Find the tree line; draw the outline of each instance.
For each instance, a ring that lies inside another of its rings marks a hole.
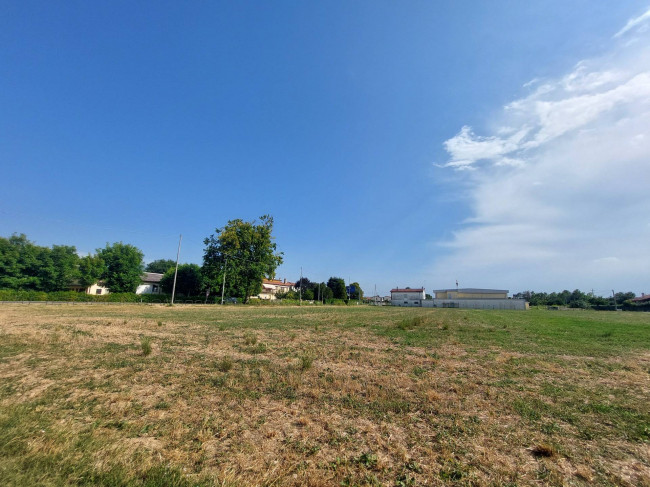
[[[631,292],[618,292],[613,296],[607,297],[597,296],[592,293],[585,293],[577,289],[573,291],[564,290],[560,292],[553,292],[549,293],[543,292],[526,291],[515,294],[513,294],[513,298],[520,299],[524,299],[529,302],[531,306],[565,306],[573,308],[582,308],[586,309],[595,306],[603,306],[614,305],[614,298],[617,305],[620,305],[636,297],[635,293]]]
[[[99,282],[113,293],[134,293],[142,280],[143,271],[163,274],[160,284],[163,292],[172,293],[176,262],[170,259],[160,259],[144,265],[144,253],[134,245],[117,242],[96,250],[95,254],[79,257],[75,246],[57,245],[50,247],[39,246],[28,240],[24,234],[15,234],[8,238],[0,238],[0,289],[54,292],[68,290],[72,287],[87,287]],[[187,296],[207,295],[224,292],[226,296],[237,297],[245,301],[260,293],[263,277],[273,277],[276,269],[282,262],[282,253],[278,253],[272,236],[273,218],[267,214],[254,221],[232,220],[204,240],[205,247],[202,266],[195,264],[179,264],[176,282],[176,293]]]
[[[0,238],[0,289],[25,290],[52,292],[68,290],[72,286],[88,287],[101,279],[112,292],[134,292],[141,279],[143,268],[143,253],[134,246],[120,242],[96,250],[96,254],[79,257],[75,246],[57,245],[50,247],[39,246],[28,240],[25,234],[15,234],[8,238]]]
[[[318,301],[326,303],[335,300],[357,300],[363,298],[363,291],[357,281],[350,285],[355,289],[348,294],[344,279],[339,277],[330,277],[327,282],[312,282],[306,277],[302,277],[296,280],[295,286],[296,290],[292,291],[277,293],[276,297],[280,299],[292,299],[296,300],[300,299],[308,301]]]

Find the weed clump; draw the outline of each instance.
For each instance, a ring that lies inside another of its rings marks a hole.
[[[249,332],[244,335],[244,342],[248,347],[257,343],[257,336],[254,334]]]
[[[142,353],[145,357],[146,356],[150,355],[152,351],[151,342],[150,338],[148,337],[142,337],[141,340],[141,344],[140,342]]]
[[[408,318],[397,323],[396,327],[399,329],[404,331],[413,329],[427,323],[426,317],[422,316],[418,316],[414,317]]]
[[[223,357],[217,364],[216,367],[220,372],[224,372],[224,373],[229,371],[233,368],[234,364],[234,363],[233,359],[229,356],[225,356],[227,357]]]
[[[158,321],[157,324],[160,328],[161,327],[163,326],[163,322],[162,321]]]
[[[299,357],[300,361],[300,370],[303,371],[307,370],[311,368],[313,364],[313,357],[310,355],[306,354]]]

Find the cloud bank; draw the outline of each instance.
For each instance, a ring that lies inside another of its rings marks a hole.
[[[504,107],[492,123],[497,129],[485,135],[477,135],[471,127],[462,127],[458,134],[443,144],[450,157],[442,166],[454,170],[469,183],[472,217],[462,224],[450,240],[440,244],[449,252],[436,262],[433,271],[437,282],[453,283],[457,277],[463,286],[508,287],[515,292],[527,289],[550,290],[579,288],[605,294],[613,289],[650,292],[650,259],[647,255],[650,244],[650,51],[646,29],[650,22],[649,11],[631,21],[613,37],[611,50],[599,58],[579,62],[571,72],[552,80],[533,80],[524,87],[530,93]]]

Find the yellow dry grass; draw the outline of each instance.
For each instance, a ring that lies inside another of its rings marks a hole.
[[[478,350],[457,336],[441,342],[435,347],[407,345],[376,332],[379,326],[393,326],[400,317],[388,311],[355,314],[358,325],[346,324],[346,309],[321,308],[304,312],[235,308],[193,307],[191,311],[152,306],[88,306],[4,305],[0,308],[2,355],[0,359],[0,410],[5,437],[17,443],[16,459],[4,451],[0,473],[10,473],[28,459],[49,458],[102,473],[118,467],[134,486],[155,465],[168,465],[192,485],[420,485],[650,485],[650,452],[645,438],[626,438],[595,409],[573,410],[571,404],[587,404],[611,389],[611,404],[630,409],[638,418],[647,418],[650,360],[647,352],[597,359],[612,371],[589,367],[589,357],[537,355],[493,346]],[[554,386],[577,395],[563,407],[562,398],[547,391]],[[141,337],[151,338],[152,355],[144,356],[139,346]],[[10,423],[11,412],[25,407],[24,423]],[[440,315],[432,326],[442,334],[441,325],[457,315]],[[228,356],[233,368],[221,372],[217,364]],[[41,478],[57,485],[54,466]],[[82,484],[82,477],[69,477],[62,484]],[[24,477],[14,475],[11,482],[18,485]]]

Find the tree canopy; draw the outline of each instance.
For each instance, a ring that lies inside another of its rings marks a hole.
[[[106,267],[102,258],[97,255],[89,255],[80,259],[79,264],[79,283],[84,287],[88,287],[97,282],[106,271]]]
[[[354,292],[351,293],[349,297],[352,300],[358,300],[362,299],[364,294],[359,283],[358,282],[354,282],[350,285],[355,288]]]
[[[39,246],[28,240],[24,234],[15,234],[8,238],[0,238],[0,288],[18,289],[42,291],[58,291],[65,290],[79,276],[78,265],[79,259],[75,246],[55,245],[51,248]]]
[[[167,259],[159,259],[151,262],[146,265],[145,270],[147,272],[164,274],[171,268],[175,268],[176,264],[175,260]]]
[[[202,283],[201,268],[196,264],[180,264],[178,270],[176,284],[176,293],[180,295],[189,296],[197,296],[202,291]],[[166,271],[161,279],[160,284],[163,292],[172,294],[175,270],[175,265]]]
[[[337,277],[330,277],[327,283],[327,288],[331,289],[334,299],[347,299],[347,295],[345,283],[344,279]]]
[[[251,296],[258,294],[261,290],[262,279],[266,277],[273,278],[277,267],[282,263],[282,253],[277,252],[276,245],[272,238],[273,218],[268,215],[263,215],[258,221],[246,222],[240,219],[230,220],[225,227],[216,229],[215,234],[211,235],[204,240],[203,274],[206,283],[212,291],[219,291],[225,275],[225,283],[226,295],[240,298],[247,302]]]
[[[106,286],[112,292],[135,292],[142,279],[143,267],[143,253],[136,247],[130,244],[125,244],[121,242],[117,242],[111,245],[107,244],[105,248],[101,249],[97,249],[97,254],[105,262],[105,270],[101,276]]]

